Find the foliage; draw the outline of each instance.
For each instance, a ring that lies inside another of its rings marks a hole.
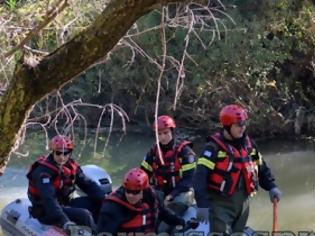
[[[6,0],[5,2],[11,11],[13,11],[16,7],[17,1],[15,0]]]
[[[310,113],[314,113],[314,35],[314,5],[311,1],[290,0],[268,1],[258,0],[225,1],[226,10],[221,10],[234,18],[235,24],[217,12],[215,16],[223,18],[225,25],[219,24],[218,29],[217,40],[212,41],[213,31],[198,31],[199,36],[191,35],[187,52],[191,56],[185,59],[184,89],[176,110],[172,110],[175,94],[175,87],[178,76],[177,65],[171,59],[181,60],[185,47],[187,28],[179,27],[170,27],[166,29],[168,60],[163,78],[160,105],[160,113],[172,113],[182,127],[209,131],[217,125],[217,114],[223,103],[238,102],[249,108],[257,135],[272,135],[284,133],[283,127],[286,122],[295,118],[295,110],[301,106],[305,107]],[[121,44],[111,54],[105,63],[100,63],[80,76],[80,79],[70,83],[61,91],[66,101],[80,98],[86,102],[102,104],[113,102],[123,107],[129,114],[133,122],[150,124],[153,118],[158,73],[158,68],[144,55]],[[106,1],[78,1],[63,13],[47,28],[31,41],[30,47],[50,52],[90,23],[105,5]],[[156,28],[144,33],[139,33],[146,29],[159,26],[161,18],[161,11],[154,11],[142,18],[129,33],[133,41],[149,56],[159,61],[162,53],[160,29]],[[12,13],[0,8],[0,13],[13,17],[13,21],[26,28],[42,19],[41,13],[45,11],[45,1],[26,1],[23,6],[15,5]],[[4,50],[18,43],[27,31],[12,30],[9,35],[0,33],[0,47]],[[87,110],[85,113],[91,126],[96,123],[96,114]]]
[[[198,38],[191,37],[188,51],[192,58],[185,63],[185,87],[178,107],[174,114],[179,120],[181,126],[197,129],[211,129],[216,126],[218,112],[223,103],[237,102],[247,106],[250,110],[256,134],[271,135],[280,134],[286,132],[283,128],[284,123],[294,118],[297,107],[304,106],[313,111],[314,92],[314,69],[310,69],[310,73],[307,72],[313,63],[314,43],[314,6],[306,0],[297,7],[297,1],[259,1],[261,8],[253,8],[248,11],[248,1],[234,1],[240,6],[227,11],[236,20],[236,25],[228,23],[228,32],[221,28],[221,37],[204,50]],[[67,93],[72,95],[72,91],[79,87],[83,88],[82,83],[89,83],[95,91],[97,82],[101,82],[103,88],[89,97],[97,100],[104,99],[113,100],[123,106],[135,118],[146,121],[152,119],[155,97],[157,72],[153,65],[137,54],[132,64],[125,63],[131,56],[129,51],[122,49],[114,53],[106,65],[101,65],[88,74],[96,74],[100,69],[102,73],[99,77],[85,75],[83,79],[77,81],[77,86],[67,88]],[[173,65],[169,64],[164,77],[160,113],[171,112],[175,91],[175,86],[177,75]],[[166,31],[168,38],[168,56],[180,59],[186,34],[185,29],[178,28],[174,29],[170,28]],[[148,54],[156,56],[160,54],[160,36],[158,31],[152,31],[136,38],[136,42],[144,48]],[[155,12],[140,20],[138,26],[145,28],[158,23],[159,13]],[[209,40],[209,32],[200,33],[202,40]],[[301,77],[305,73],[307,78]]]
[[[31,38],[31,41],[24,48],[23,55],[33,54],[38,55],[41,57],[46,55],[64,43],[87,27],[103,9],[107,0],[98,0],[93,2],[81,1],[69,1],[70,3],[67,9],[62,12],[46,27],[37,35]],[[52,1],[48,0],[39,1],[33,0],[7,0],[5,5],[0,5],[0,21],[1,25],[0,34],[0,52],[2,53],[7,52],[15,46],[19,44],[24,38],[42,22],[45,21],[50,11],[56,6],[57,0]],[[2,66],[2,73],[0,73],[0,81],[4,82],[9,78],[13,71],[15,63],[21,58],[21,52],[18,52],[14,60],[10,60],[10,66],[6,65],[5,72]]]

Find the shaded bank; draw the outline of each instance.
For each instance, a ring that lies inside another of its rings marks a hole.
[[[179,126],[188,130],[209,133],[218,125],[217,117],[220,109],[225,103],[239,103],[245,106],[249,111],[251,119],[250,132],[257,137],[270,137],[312,135],[315,131],[315,95],[314,40],[315,30],[313,20],[315,16],[314,5],[311,1],[289,0],[270,1],[254,0],[226,1],[225,12],[234,18],[235,25],[226,19],[222,20],[229,29],[220,28],[220,37],[203,49],[198,38],[191,37],[188,52],[192,59],[185,61],[185,69],[183,89],[175,111],[173,109],[178,73],[171,62],[167,62],[167,69],[163,76],[159,110],[160,114],[169,114],[175,117]],[[123,48],[114,52],[106,65],[101,64],[88,71],[79,79],[64,89],[63,94],[67,101],[80,98],[89,102],[103,104],[107,102],[113,102],[123,108],[129,115],[132,125],[148,128],[153,121],[158,70],[147,59],[138,54],[133,55],[129,49]],[[179,59],[185,44],[186,30],[179,28],[167,28],[166,33],[168,37],[168,56]],[[160,53],[160,32],[156,29],[145,34],[132,38],[150,55],[155,56]],[[139,31],[160,22],[160,12],[154,12],[139,20]],[[96,112],[86,110],[81,112],[86,116],[89,127],[94,127],[98,122],[100,111]],[[199,39],[208,44],[211,32],[200,32]],[[104,127],[110,122],[107,116],[101,121]],[[134,55],[132,63],[126,67],[126,61]]]

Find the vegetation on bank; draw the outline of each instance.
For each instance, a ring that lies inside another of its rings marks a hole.
[[[315,69],[314,64],[314,37],[315,25],[314,4],[309,1],[257,1],[253,2],[243,0],[226,3],[226,12],[234,19],[235,25],[229,19],[225,19],[227,29],[220,28],[220,38],[216,38],[214,42],[203,47],[198,37],[191,37],[188,52],[192,59],[186,60],[185,83],[177,108],[173,110],[177,72],[170,63],[164,77],[162,93],[160,104],[160,112],[173,114],[178,120],[182,127],[195,130],[202,130],[208,132],[216,126],[218,112],[222,104],[233,102],[241,103],[249,109],[252,120],[252,131],[258,136],[272,136],[292,134],[313,134],[315,129],[314,102],[315,97],[314,90]],[[132,55],[130,50],[124,48],[111,55],[110,60],[89,71],[78,80],[64,89],[64,93],[70,98],[84,97],[88,101],[100,103],[107,101],[113,101],[124,108],[134,122],[142,124],[153,119],[158,70],[147,59],[140,55],[136,55],[134,62],[129,65],[128,61]],[[185,43],[185,30],[178,28],[174,29],[170,28],[167,32],[168,36],[168,56],[180,59]],[[161,51],[159,40],[159,30],[136,37],[136,42],[144,48],[149,55],[159,55]],[[153,12],[141,20],[139,27],[147,28],[158,23],[160,16],[159,12]],[[204,43],[210,43],[212,36],[211,32],[202,32],[201,36]]]
[[[313,134],[315,129],[314,86],[315,75],[314,42],[315,25],[314,2],[304,0],[281,0],[277,1],[249,0],[225,1],[225,9],[218,4],[214,6],[219,10],[214,12],[215,16],[222,19],[222,23],[216,25],[212,22],[208,22],[214,30],[199,32],[198,37],[192,34],[186,49],[186,36],[189,29],[178,27],[170,27],[166,29],[167,47],[167,57],[176,60],[168,60],[163,78],[159,109],[161,113],[168,113],[175,116],[180,126],[190,130],[208,132],[217,126],[217,115],[222,104],[234,102],[242,104],[248,108],[251,116],[251,131],[257,136],[272,136],[292,134]],[[100,63],[82,74],[79,79],[68,84],[61,90],[65,103],[79,98],[88,103],[104,104],[111,102],[120,105],[128,114],[133,125],[148,126],[153,119],[159,70],[149,59],[139,52],[123,46],[117,47],[106,59],[106,63]],[[79,0],[77,5],[64,10],[52,23],[28,43],[32,48],[50,51],[60,45],[71,36],[79,32],[89,24],[102,9],[102,1],[92,1],[100,5],[97,9],[95,5]],[[137,32],[160,25],[161,11],[154,11],[139,20],[136,28],[130,31],[134,45],[138,45],[153,58],[158,58],[162,53],[159,27],[142,34]],[[1,8],[0,12],[12,17],[17,26],[29,26],[38,21],[40,14],[45,8],[44,1],[16,1],[15,5],[7,1],[8,5]],[[181,60],[185,49],[189,57],[185,58],[185,70],[180,77],[184,82],[184,86],[175,110],[173,110],[178,74],[178,66],[172,62]],[[96,127],[101,112],[83,108],[80,112],[86,117],[89,127]],[[21,34],[15,30],[10,40],[1,35],[1,47],[10,46]],[[54,106],[56,101],[52,98],[50,103],[46,101],[42,106]],[[33,12],[33,18],[26,18],[36,8],[39,13]],[[34,110],[33,116],[39,116],[42,111]],[[105,116],[102,125],[107,126],[109,121]],[[173,12],[176,12],[176,6],[172,5]],[[191,4],[191,9],[197,7]],[[19,59],[19,52],[15,55]]]

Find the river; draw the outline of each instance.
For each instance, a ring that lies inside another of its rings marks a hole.
[[[279,186],[283,192],[283,197],[279,205],[279,230],[296,232],[315,230],[315,224],[315,147],[314,143],[306,141],[270,140],[257,143],[266,161],[275,175]],[[135,134],[126,136],[119,142],[114,137],[104,154],[98,153],[92,157],[90,153],[92,152],[92,141],[88,142],[87,147],[83,150],[81,159],[79,160],[80,164],[93,163],[97,164],[105,168],[112,176],[115,186],[118,186],[125,171],[132,167],[138,166],[154,139],[144,135]],[[0,179],[0,209],[9,202],[19,197],[26,197],[26,189],[27,181],[25,175],[30,164],[36,155],[31,155],[26,158],[21,158],[13,157],[8,166],[5,173]],[[272,205],[269,200],[268,193],[261,189],[255,197],[251,198],[251,210],[248,225],[254,229],[264,231],[270,231],[272,226]],[[23,149],[33,150],[33,153],[40,153],[44,148],[44,144],[39,151],[39,146],[34,144],[34,148],[30,141]],[[196,152],[200,153],[200,148],[197,148]]]

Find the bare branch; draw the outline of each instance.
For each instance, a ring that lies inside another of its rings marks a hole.
[[[14,54],[17,50],[21,49],[33,36],[38,34],[39,30],[40,31],[46,26],[62,11],[68,6],[68,4],[67,0],[60,0],[57,4],[57,6],[53,9],[48,12],[46,17],[43,22],[39,24],[36,28],[29,32],[27,36],[17,45],[12,49],[4,54],[5,57],[9,57]]]
[[[105,114],[109,112],[111,118],[106,142],[104,144],[103,152],[105,152],[105,148],[107,147],[111,134],[113,131],[114,119],[114,115],[118,114],[122,122],[122,128],[121,128],[124,133],[126,132],[126,121],[129,121],[129,118],[127,114],[123,109],[116,105],[112,103],[101,105],[95,104],[85,103],[80,100],[76,100],[65,104],[60,92],[57,92],[56,97],[57,103],[57,107],[50,111],[46,110],[45,113],[40,116],[39,117],[36,113],[36,117],[30,118],[27,120],[22,130],[22,134],[17,146],[23,143],[27,129],[31,127],[40,126],[45,133],[46,139],[48,144],[48,129],[52,126],[57,134],[61,134],[70,135],[75,140],[75,128],[80,127],[74,124],[78,121],[82,121],[83,123],[84,136],[83,140],[84,144],[80,146],[80,150],[78,155],[79,159],[83,150],[85,146],[87,139],[87,121],[83,114],[79,112],[78,108],[98,109],[102,110],[101,115],[100,113],[98,124],[96,129],[94,145],[94,154],[97,152],[98,140],[99,135],[101,131],[101,123]],[[21,155],[15,151],[14,151],[14,154]]]
[[[159,142],[158,131],[158,124],[157,119],[158,115],[159,101],[161,85],[161,81],[164,73],[166,60],[167,50],[166,42],[165,29],[165,13],[166,9],[164,6],[162,10],[161,21],[161,29],[160,33],[161,37],[162,53],[162,65],[158,68],[160,69],[160,73],[158,79],[158,83],[156,99],[155,110],[155,135],[157,147],[159,155],[158,156],[161,163],[161,165],[164,165],[165,164],[163,158],[162,159],[162,154]]]
[[[10,157],[11,148],[15,149],[17,143],[17,138],[21,133],[21,128],[29,115],[30,111],[37,102],[69,81],[93,64],[106,56],[139,18],[157,7],[171,3],[179,2],[174,0],[139,0],[135,1],[117,0],[110,0],[103,12],[95,19],[94,23],[68,42],[46,56],[34,67],[30,67],[19,61],[16,65],[14,75],[0,101],[0,136],[4,138],[0,146],[0,173],[3,172],[6,165]],[[164,54],[163,65],[165,67],[165,56]],[[183,0],[180,2],[185,3],[190,1]],[[201,0],[200,2],[206,2]]]
[[[184,83],[185,74],[184,67],[184,63],[186,55],[190,37],[190,34],[193,30],[194,20],[193,13],[191,10],[187,9],[187,10],[190,14],[190,18],[189,16],[190,22],[188,30],[188,31],[184,40],[185,42],[184,50],[182,56],[182,57],[178,70],[178,75],[176,83],[175,97],[174,98],[173,109],[175,112],[176,108],[177,102],[182,91]]]

